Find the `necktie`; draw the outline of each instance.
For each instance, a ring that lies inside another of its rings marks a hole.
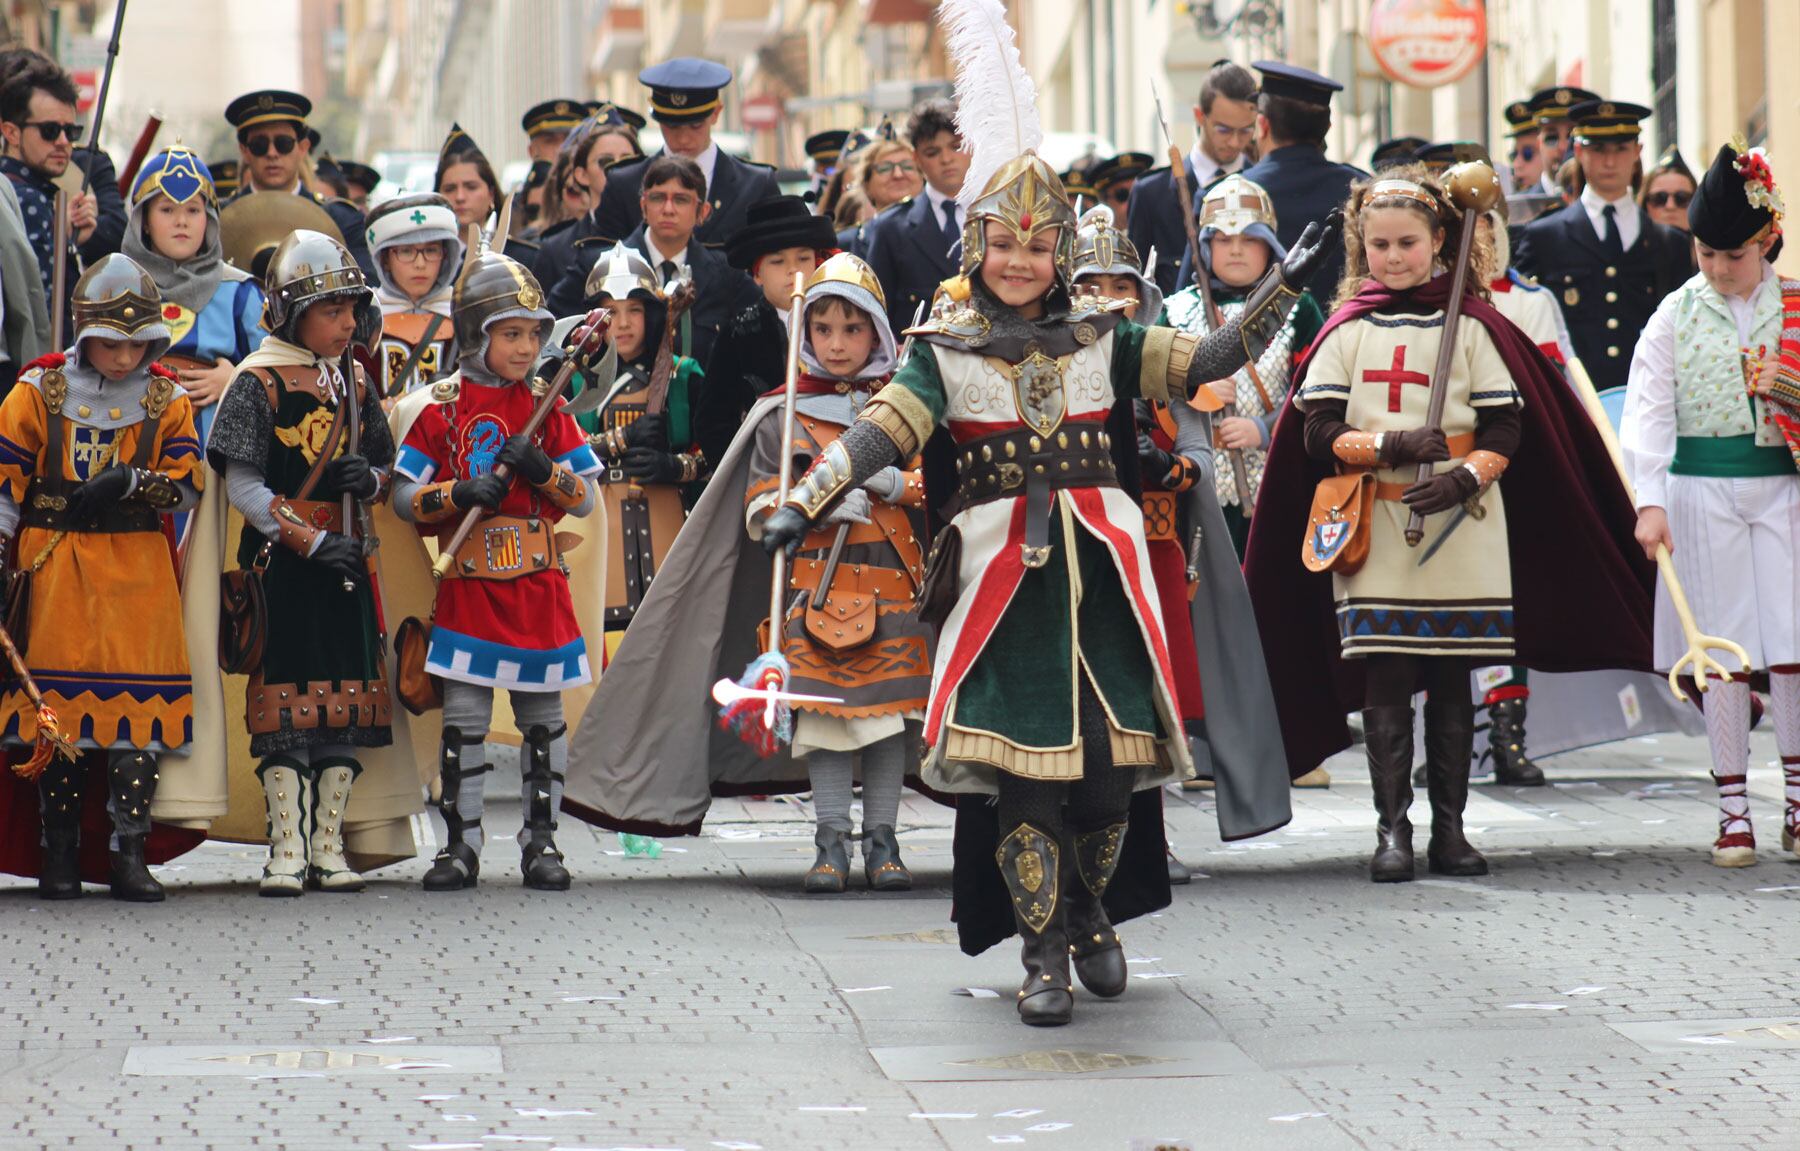
[[[957,202],[952,199],[946,199],[942,204],[943,220],[943,232],[947,252],[960,241],[960,233],[956,216]]]
[[[1603,240],[1603,247],[1608,254],[1617,257],[1622,257],[1624,251],[1617,222],[1615,205],[1607,204],[1603,209],[1605,228]]]
[[[661,262],[660,269],[662,276],[663,282],[665,286],[676,277],[677,271],[677,264],[672,260],[666,259]]]

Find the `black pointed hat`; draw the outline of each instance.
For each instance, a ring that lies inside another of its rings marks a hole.
[[[1691,232],[1700,243],[1717,250],[1731,251],[1759,241],[1772,231],[1778,238],[1768,257],[1772,259],[1780,252],[1780,223],[1783,205],[1766,157],[1761,151],[1744,150],[1729,144],[1722,146],[1709,169],[1702,176],[1688,210]]]

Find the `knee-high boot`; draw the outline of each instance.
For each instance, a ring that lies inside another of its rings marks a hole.
[[[112,753],[108,766],[111,813],[118,846],[111,854],[111,893],[116,900],[138,902],[160,902],[166,897],[163,887],[150,873],[145,863],[144,850],[150,826],[150,808],[159,779],[155,758],[147,752]]]
[[[259,895],[273,897],[291,897],[303,894],[308,863],[307,823],[311,810],[311,780],[296,762],[285,757],[273,757],[264,760],[257,770],[264,789],[268,823],[269,855],[259,887]]]
[[[79,860],[79,834],[81,811],[81,787],[85,766],[80,756],[70,762],[54,755],[38,780],[43,838],[43,848],[39,876],[39,896],[49,900],[75,899],[82,895]]]
[[[1370,877],[1375,883],[1412,881],[1415,868],[1411,824],[1407,813],[1413,797],[1411,776],[1413,713],[1410,705],[1369,706],[1363,710],[1366,750],[1378,820],[1376,849],[1370,861]]]
[[[1095,831],[1074,834],[1064,869],[1067,910],[1067,927],[1074,970],[1086,990],[1104,999],[1119,996],[1126,988],[1129,975],[1121,939],[1106,913],[1101,899],[1118,865],[1128,824],[1122,821]]]
[[[1469,775],[1473,743],[1472,705],[1461,701],[1439,702],[1432,699],[1425,706],[1425,744],[1432,823],[1427,857],[1431,873],[1458,876],[1474,876],[1488,874],[1487,860],[1466,840],[1462,824],[1469,792]]]
[[[1068,1023],[1072,1016],[1073,998],[1064,910],[1060,899],[1061,849],[1056,840],[1028,822],[1012,827],[996,850],[996,861],[1012,898],[1015,918],[1022,940],[1022,962],[1027,976],[1018,994],[1018,1011],[1025,1024],[1036,1026],[1056,1026]]]
[[[355,759],[333,758],[315,765],[307,885],[316,890],[347,893],[361,892],[365,886],[364,878],[351,867],[344,853],[342,830],[351,788],[362,767]]]
[[[556,813],[564,777],[552,768],[551,743],[565,736],[567,726],[559,725],[554,731],[539,723],[530,727],[524,738],[526,760],[524,782],[526,805],[524,833],[521,837],[521,867],[525,885],[538,890],[565,891],[571,886],[571,875],[564,865],[564,857],[555,845],[553,836],[557,828]]]

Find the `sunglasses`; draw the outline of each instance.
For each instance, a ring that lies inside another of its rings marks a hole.
[[[66,136],[71,144],[79,142],[85,132],[85,124],[70,122],[44,121],[23,121],[19,126],[35,128],[43,141],[49,144],[55,144],[60,137]]]
[[[872,170],[876,175],[886,176],[898,173],[909,176],[917,174],[918,170],[911,162],[882,162],[874,165]]]
[[[272,148],[277,153],[284,156],[294,152],[299,140],[293,135],[282,134],[280,135],[254,135],[244,140],[244,145],[251,155],[258,158],[266,157]]]
[[[1647,197],[1647,203],[1649,207],[1660,208],[1672,206],[1676,208],[1686,208],[1690,203],[1693,197],[1693,193],[1689,191],[1660,191],[1651,193]]]
[[[1538,150],[1535,145],[1520,145],[1513,150],[1512,159],[1518,162],[1529,162],[1536,158]]]
[[[1103,195],[1108,202],[1118,204],[1124,204],[1129,201],[1130,188],[1108,189]]]

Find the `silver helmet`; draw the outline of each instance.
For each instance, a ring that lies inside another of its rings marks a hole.
[[[104,256],[79,276],[72,293],[71,306],[76,344],[90,336],[153,344],[148,360],[158,359],[172,343],[172,333],[163,321],[161,296],[155,280],[145,269],[124,254],[115,253]]]
[[[620,243],[616,243],[596,261],[585,282],[584,298],[591,302],[604,297],[617,301],[626,299],[635,292],[647,293],[654,301],[665,301],[666,295],[653,268],[640,254]]]
[[[480,253],[467,261],[455,285],[452,304],[455,340],[464,359],[486,357],[488,327],[501,319],[526,318],[537,320],[547,341],[555,318],[545,307],[544,293],[532,273],[521,264],[497,252],[489,250]]]
[[[309,306],[327,299],[350,298],[356,304],[357,330],[353,342],[371,348],[381,331],[381,314],[362,271],[342,243],[322,233],[303,229],[294,231],[279,244],[269,262],[264,281],[264,324],[274,336],[293,342],[300,314]]]

